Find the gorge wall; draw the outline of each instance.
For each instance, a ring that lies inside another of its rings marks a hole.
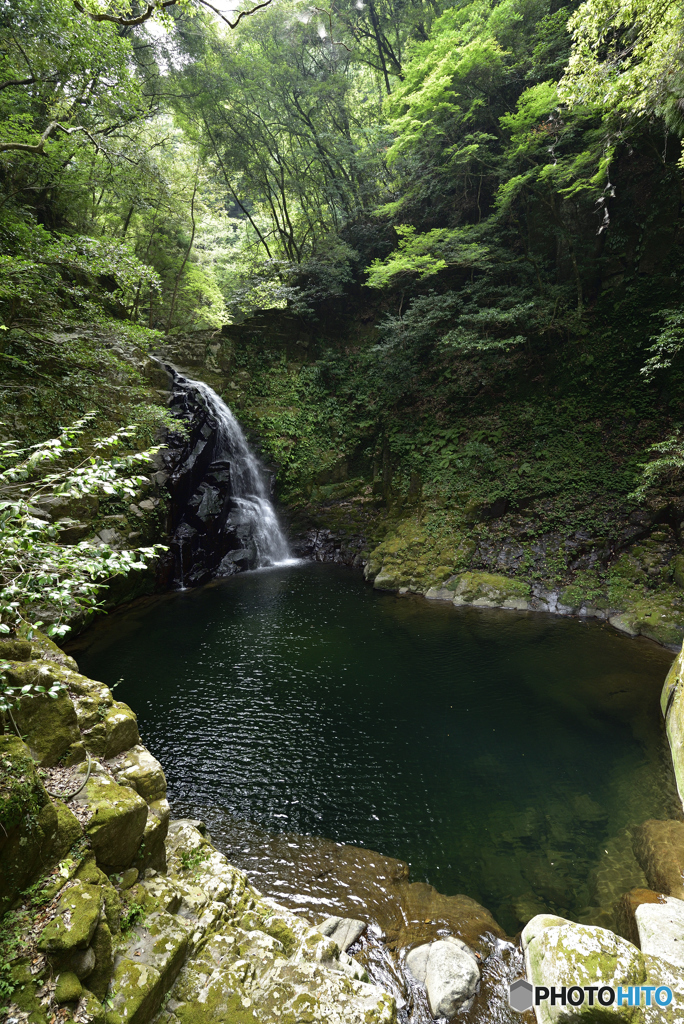
[[[684,501],[676,486],[638,501],[628,496],[648,431],[657,430],[658,412],[654,405],[638,424],[629,416],[607,422],[605,386],[600,400],[578,394],[574,366],[537,391],[515,378],[508,392],[461,401],[456,409],[433,414],[416,406],[407,423],[397,410],[378,420],[359,389],[352,356],[325,355],[326,346],[358,353],[360,363],[374,336],[357,309],[341,326],[318,326],[274,310],[217,335],[188,335],[169,341],[164,351],[197,378],[207,381],[233,408],[276,477],[279,507],[297,555],[362,567],[376,588],[427,595],[462,603],[599,617],[632,636],[643,635],[677,650],[684,636]],[[615,401],[623,397],[634,370],[608,374]],[[548,392],[556,387],[558,405],[550,410]],[[610,344],[601,342],[612,360]]]

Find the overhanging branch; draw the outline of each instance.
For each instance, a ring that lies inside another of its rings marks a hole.
[[[139,26],[154,16],[155,13],[177,4],[180,0],[160,0],[154,3],[147,3],[144,10],[140,15],[128,18],[122,15],[118,16],[105,13],[95,13],[88,10],[77,0],[73,0],[75,8],[82,14],[97,22],[110,22],[128,27]],[[270,5],[274,0],[265,0],[249,10],[240,11],[235,21],[231,22],[228,17],[206,0],[195,0],[199,5],[210,10],[223,20],[231,29],[235,28],[241,20]]]
[[[70,136],[75,133],[82,132],[87,136],[98,151],[102,148],[87,129],[83,127],[72,127],[68,128],[62,125],[58,122],[51,122],[47,127],[41,136],[39,142],[35,144],[14,142],[0,143],[0,153],[11,151],[23,152],[35,155],[45,156],[45,143],[59,130]]]

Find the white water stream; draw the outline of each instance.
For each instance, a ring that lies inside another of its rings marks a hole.
[[[269,498],[263,469],[250,449],[240,425],[229,407],[209,385],[177,374],[175,382],[177,386],[186,387],[197,393],[215,424],[215,449],[218,459],[224,460],[229,466],[231,497],[246,522],[257,553],[256,568],[286,564],[293,561],[287,541],[282,531],[272,504]]]

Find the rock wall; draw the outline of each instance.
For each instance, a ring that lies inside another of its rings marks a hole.
[[[666,522],[652,523],[647,514],[639,512],[625,527],[617,548],[597,551],[591,538],[564,538],[559,534],[545,535],[526,545],[524,538],[509,536],[485,543],[465,534],[431,535],[416,518],[406,520],[371,552],[363,571],[376,589],[421,594],[429,599],[449,601],[456,605],[548,612],[555,614],[599,618],[630,636],[642,635],[678,652],[684,637],[684,561],[674,529]],[[560,550],[576,552],[575,582],[556,586],[539,580],[542,569]],[[606,574],[606,559],[611,561]]]

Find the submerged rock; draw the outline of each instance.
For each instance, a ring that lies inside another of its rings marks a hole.
[[[475,995],[480,978],[479,964],[475,953],[463,943],[451,936],[428,944],[417,947],[408,954],[406,961],[408,969],[417,980],[425,985],[433,1018],[451,1017]]]
[[[667,898],[663,894],[657,893],[649,889],[639,888],[633,888],[622,895],[618,902],[615,912],[616,932],[640,948],[639,930],[636,917],[636,912],[641,905],[647,903],[663,904]]]
[[[652,889],[684,900],[684,822],[673,820],[660,821],[656,820],[648,820],[634,830],[634,853]]]

